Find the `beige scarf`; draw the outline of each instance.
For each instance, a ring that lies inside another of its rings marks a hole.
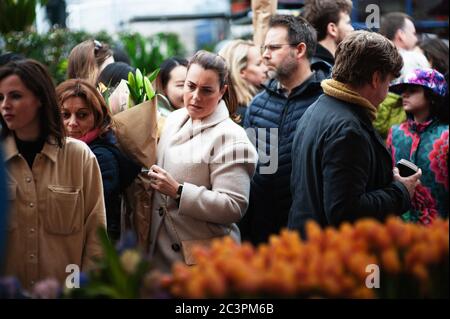
[[[375,106],[370,102],[366,99],[357,93],[358,92],[353,91],[346,87],[344,83],[337,81],[333,79],[322,80],[321,85],[325,94],[336,98],[343,101],[358,105],[366,109],[372,121],[376,118],[377,110]]]

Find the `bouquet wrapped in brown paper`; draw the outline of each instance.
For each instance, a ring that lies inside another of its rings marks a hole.
[[[128,88],[128,82],[125,80],[121,80],[117,86],[107,97],[108,105],[110,109],[112,115],[114,115],[125,110],[129,108],[130,92]],[[108,90],[107,88],[104,90]]]
[[[156,157],[157,133],[157,119],[156,102],[154,98],[152,100],[144,102],[114,115],[115,131],[120,148],[135,161],[144,167],[150,168],[155,163]]]
[[[155,99],[155,93],[151,85],[151,81],[156,77],[158,70],[152,73],[149,78],[143,76],[138,68],[135,76],[131,71],[128,77],[127,88],[119,86],[117,89],[124,91],[128,89],[129,95],[129,103],[130,107],[114,115],[115,127],[115,132],[118,140],[119,146],[124,152],[141,165],[148,168],[154,164],[156,159],[157,131],[157,105]]]
[[[252,0],[251,3],[253,15],[252,21],[253,27],[253,42],[258,46],[264,45],[265,36],[268,30],[270,17],[276,13],[278,0]]]
[[[137,69],[135,76],[131,71],[128,77],[127,87],[122,86],[116,87],[122,92],[115,92],[117,96],[129,95],[127,108],[117,113],[113,116],[114,120],[114,128],[120,149],[132,159],[143,167],[150,168],[156,161],[156,152],[158,133],[158,127],[157,102],[155,97],[155,93],[150,83],[156,76],[158,69],[148,78]],[[132,231],[136,236],[139,246],[146,251],[147,246],[151,220],[151,214],[150,210],[153,191],[150,185],[150,179],[146,172],[141,172],[123,194],[122,209],[122,234],[126,231]]]

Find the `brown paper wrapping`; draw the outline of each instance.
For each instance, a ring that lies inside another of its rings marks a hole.
[[[271,15],[275,15],[277,8],[277,0],[252,0],[251,3],[253,14],[253,31],[254,29],[253,42],[259,47],[264,44],[265,37],[268,30],[268,26]]]
[[[116,114],[113,117],[115,124],[114,130],[121,150],[131,158],[144,167],[149,168],[155,163],[156,158],[157,136],[158,132],[157,123],[157,118],[156,99],[152,99],[151,101],[147,101]]]

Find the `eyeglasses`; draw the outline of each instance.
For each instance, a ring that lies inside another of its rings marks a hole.
[[[270,53],[271,52],[281,49],[282,47],[287,45],[288,46],[294,47],[298,45],[298,43],[296,44],[270,44],[262,46],[261,47],[261,53],[264,53],[267,49]]]

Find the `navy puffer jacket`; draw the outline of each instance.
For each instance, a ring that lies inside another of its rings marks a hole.
[[[244,127],[257,148],[260,158],[255,175],[252,180],[249,207],[245,216],[239,225],[241,230],[243,240],[249,240],[255,244],[266,241],[270,235],[278,233],[282,228],[287,226],[288,215],[292,201],[290,189],[290,181],[292,162],[291,151],[293,138],[297,123],[305,111],[322,93],[320,82],[328,77],[329,73],[323,71],[323,65],[317,68],[312,67],[314,73],[299,86],[293,89],[287,98],[279,88],[279,82],[274,79],[269,82],[264,91],[257,95],[249,105],[245,118]],[[270,159],[270,164],[261,152],[266,153]],[[269,142],[271,138],[276,144]],[[268,169],[269,164],[274,169]],[[256,139],[252,138],[254,132]],[[249,128],[254,129],[253,133]]]
[[[107,230],[109,235],[113,240],[117,240],[120,236],[121,219],[121,210],[120,212],[121,203],[120,194],[134,179],[140,171],[141,167],[123,154],[116,146],[116,139],[113,132],[109,131],[104,136],[99,137],[89,144],[89,146],[95,155],[97,159],[101,172],[102,176],[104,194],[107,220]]]

